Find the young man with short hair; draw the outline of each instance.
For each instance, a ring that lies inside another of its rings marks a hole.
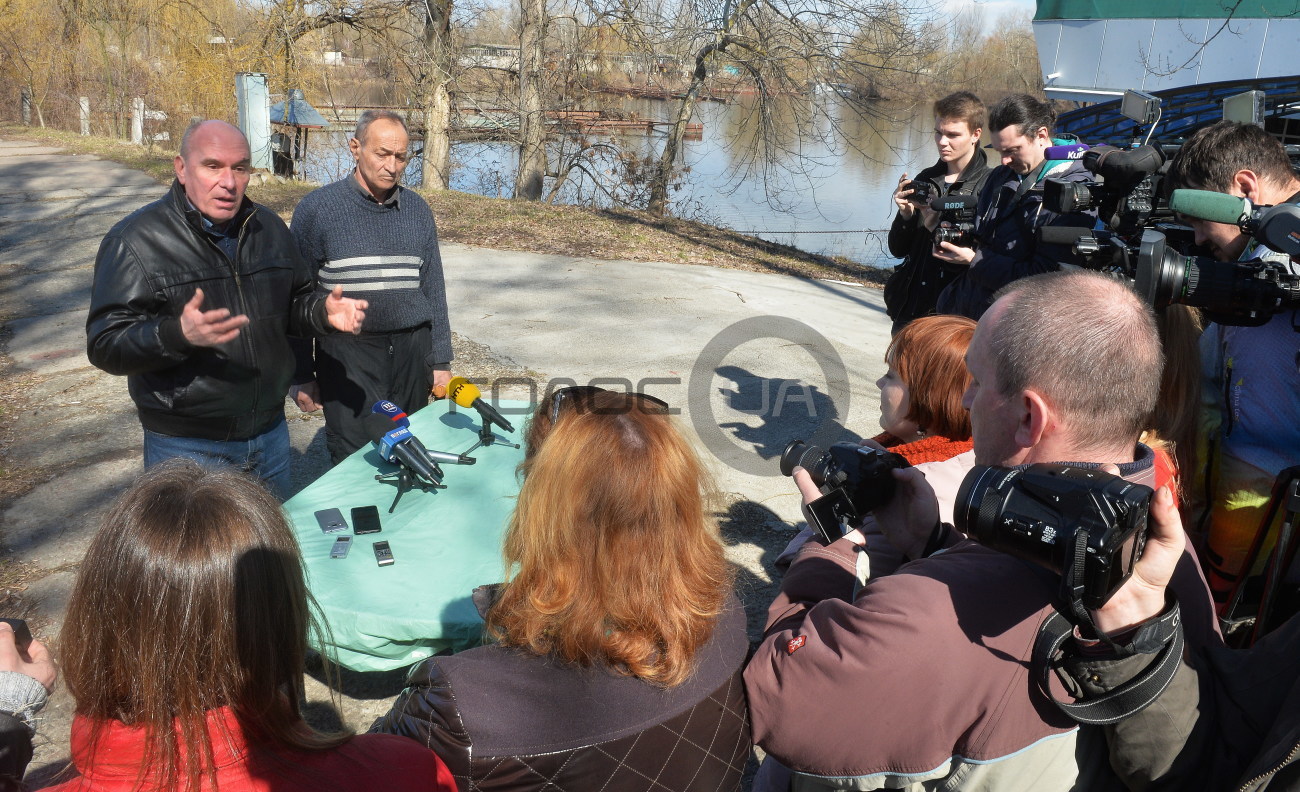
[[[939,214],[923,203],[913,203],[913,190],[907,187],[913,180],[904,172],[892,198],[899,208],[887,238],[891,255],[904,258],[891,275],[883,291],[894,334],[913,319],[934,313],[939,293],[963,270],[934,257],[933,233],[940,220]],[[985,106],[974,94],[962,91],[948,95],[934,103],[934,136],[939,155],[938,162],[916,174],[915,180],[932,185],[931,196],[958,195],[979,196],[990,171],[983,152],[979,147],[985,120]]]
[[[1093,227],[1096,212],[1060,214],[1044,206],[1044,182],[1048,177],[1076,183],[1093,179],[1079,161],[1047,160],[1046,151],[1051,145],[1070,142],[1053,140],[1052,129],[1056,115],[1048,104],[1024,93],[1005,98],[993,107],[988,118],[993,147],[1001,156],[1002,164],[989,174],[975,213],[975,246],[961,247],[943,241],[934,252],[935,258],[964,270],[942,292],[936,306],[938,313],[959,314],[978,320],[1001,288],[1023,277],[1059,270],[1060,264],[1073,258],[1069,245],[1041,243],[1038,230],[1048,225]]]

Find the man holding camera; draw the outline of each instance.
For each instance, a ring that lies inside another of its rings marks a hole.
[[[1188,490],[1193,503],[1189,527],[1206,541],[1203,553],[1212,590],[1222,607],[1238,577],[1252,572],[1242,568],[1267,506],[1274,479],[1280,470],[1300,463],[1300,325],[1298,312],[1286,309],[1270,317],[1259,327],[1245,327],[1211,321],[1201,339],[1203,386],[1200,464],[1187,473],[1197,480]],[[1283,146],[1257,125],[1223,121],[1200,130],[1189,139],[1172,162],[1169,175],[1174,187],[1213,191],[1247,198],[1255,206],[1300,202],[1300,186]],[[1222,262],[1264,260],[1289,263],[1286,256],[1263,247],[1232,225],[1185,217],[1196,233],[1195,239]],[[1300,272],[1300,265],[1290,264],[1293,272]]]
[[[919,468],[894,471],[899,487],[892,501],[874,512],[881,531],[912,562],[855,590],[857,545],[848,537],[827,545],[811,542],[800,551],[783,580],[781,593],[769,610],[766,637],[745,672],[755,742],[793,772],[794,790],[906,789],[1095,790],[1113,785],[1098,731],[1083,732],[1031,682],[1029,661],[1038,628],[1059,597],[1059,577],[1044,569],[972,542],[941,522],[936,494]],[[970,412],[977,464],[1014,466],[1063,461],[1083,467],[1111,464],[1128,480],[1145,483],[1153,480],[1153,453],[1136,441],[1156,402],[1163,356],[1152,313],[1126,285],[1098,273],[1075,271],[1020,280],[1006,289],[980,321],[966,357],[973,381],[963,400]],[[1197,645],[1216,641],[1212,609],[1195,557],[1188,553],[1179,561],[1175,586],[1187,602],[1190,641]]]
[[[941,219],[940,214],[929,207],[930,199],[943,196],[979,196],[990,171],[979,145],[985,118],[985,106],[975,95],[965,91],[952,94],[936,101],[933,108],[935,117],[934,136],[940,159],[934,165],[923,170],[912,180],[904,173],[892,198],[899,209],[888,234],[888,244],[891,255],[905,259],[893,271],[884,287],[884,298],[894,334],[913,319],[935,313],[937,297],[962,269],[934,258],[934,232]]]
[[[1091,176],[1078,161],[1046,160],[1046,149],[1055,143],[1050,132],[1056,116],[1048,104],[1025,94],[1013,95],[997,103],[990,112],[991,147],[1000,152],[1002,164],[989,174],[975,210],[975,247],[961,247],[945,241],[934,252],[935,259],[964,270],[938,297],[937,312],[963,315],[978,319],[992,302],[995,292],[1021,277],[1058,270],[1059,264],[1072,258],[1068,246],[1044,243],[1038,239],[1038,229],[1050,225],[1093,227],[1096,213],[1061,214],[1044,205],[1044,182],[1048,177],[1069,182],[1090,181]]]

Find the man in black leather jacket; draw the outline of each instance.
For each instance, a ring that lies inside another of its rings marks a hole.
[[[358,332],[367,302],[342,297],[339,290],[329,295],[313,295],[313,279],[284,223],[273,212],[248,200],[244,195],[252,169],[248,142],[237,128],[217,120],[193,125],[186,133],[174,163],[177,178],[167,195],[120,220],[102,241],[96,262],[87,328],[89,361],[109,373],[125,375],[144,430],[144,467],[178,456],[228,463],[259,476],[281,497],[288,495],[288,436],[283,405],[295,365],[287,334],[308,337],[333,331]]]

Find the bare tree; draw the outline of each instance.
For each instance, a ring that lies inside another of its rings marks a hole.
[[[545,66],[544,42],[547,34],[548,20],[545,0],[520,0],[520,49],[519,94],[520,132],[519,160],[514,189],[514,198],[536,200],[541,197],[547,165],[545,143],[546,130],[543,102],[543,70]]]

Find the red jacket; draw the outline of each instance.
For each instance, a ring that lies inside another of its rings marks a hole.
[[[385,735],[358,735],[336,749],[316,752],[300,751],[251,755],[248,742],[233,712],[228,707],[209,712],[209,732],[217,768],[217,791],[222,792],[316,792],[326,789],[336,792],[379,790],[390,792],[455,792],[456,785],[445,764],[430,751],[408,738]],[[92,721],[77,715],[71,729],[71,753],[78,776],[50,789],[66,792],[128,792],[134,789],[138,771],[144,760],[144,729],[111,721],[97,746],[91,746]],[[158,786],[144,785],[142,792],[157,790]],[[205,775],[203,790],[212,790]]]

